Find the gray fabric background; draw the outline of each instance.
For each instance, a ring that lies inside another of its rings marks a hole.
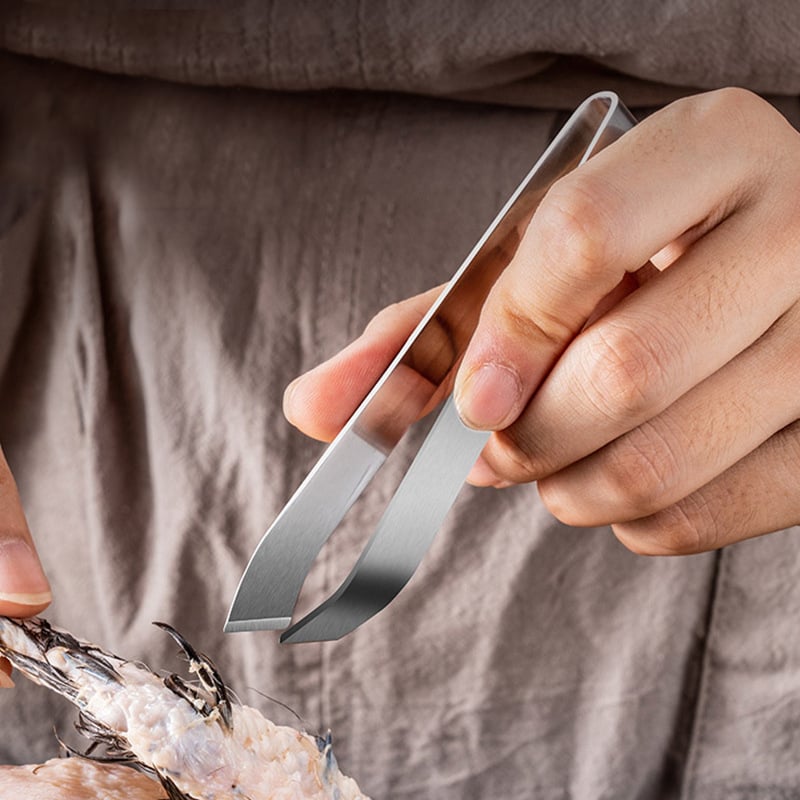
[[[123,654],[175,669],[174,647],[149,622],[170,621],[216,661],[243,700],[288,723],[292,718],[259,691],[292,705],[312,729],[332,728],[339,763],[375,798],[699,799],[800,797],[800,668],[798,538],[793,530],[690,559],[644,559],[630,554],[605,530],[569,530],[540,507],[534,486],[502,491],[465,489],[422,568],[396,602],[362,629],[335,644],[279,646],[273,634],[221,635],[225,613],[247,556],[321,451],[282,420],[279,399],[288,380],[348,343],[380,307],[448,278],[565,117],[563,111],[596,88],[619,88],[630,105],[653,106],[698,88],[740,82],[767,93],[796,125],[800,121],[797,13],[790,4],[657,4],[631,3],[448,4],[447,10],[423,3],[232,4],[228,10],[108,11],[101,5],[7,3],[0,14],[0,178],[0,434],[55,592],[50,618]],[[0,757],[16,762],[43,759],[56,751],[52,724],[68,737],[72,711],[34,686],[0,695]],[[307,608],[326,597],[353,562],[378,506],[391,494],[399,476],[391,468],[324,553],[300,603]]]

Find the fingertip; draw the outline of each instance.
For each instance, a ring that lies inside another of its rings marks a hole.
[[[36,594],[6,593],[0,593],[0,615],[17,618],[25,618],[37,615],[44,611],[52,603],[52,596],[50,592],[34,593]]]
[[[11,677],[12,669],[11,663],[6,658],[0,658],[0,689],[10,689],[15,687],[15,683]]]
[[[327,443],[333,439],[348,415],[341,413],[342,399],[342,390],[335,363],[325,362],[292,381],[287,387],[283,397],[283,413],[288,422],[308,436]]]
[[[454,394],[456,408],[463,422],[469,427],[479,430],[500,430],[511,424],[522,410],[523,385],[518,372],[510,366],[493,363],[485,363],[475,368],[466,368],[464,377],[460,372]]]
[[[21,616],[29,616],[45,608],[52,600],[51,588],[35,548],[26,529],[12,528],[0,535],[0,608],[11,607],[22,611]]]
[[[283,413],[288,421],[308,436],[324,442],[332,441],[376,382],[395,353],[382,341],[371,341],[362,337],[327,361],[315,367],[290,383],[284,393],[283,402]]]
[[[287,386],[284,391],[282,399],[282,411],[286,420],[296,427],[299,427],[295,416],[297,408],[294,397],[298,385],[302,379],[302,375],[291,381]]]
[[[510,484],[498,475],[486,460],[481,455],[473,466],[466,480],[467,483],[476,487],[483,488],[489,487],[502,488]]]

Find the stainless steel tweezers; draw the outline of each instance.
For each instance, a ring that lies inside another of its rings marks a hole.
[[[288,502],[257,546],[241,579],[225,625],[225,632],[287,628],[304,581],[320,549],[406,432],[438,407],[439,413],[353,569],[338,589],[324,602],[284,632],[280,641],[296,643],[340,638],[384,608],[407,583],[418,566],[490,434],[466,428],[459,419],[451,393],[455,374],[488,292],[512,258],[533,213],[552,184],[630,128],[635,121],[614,93],[601,91],[583,102],[521,183],[400,351]]]

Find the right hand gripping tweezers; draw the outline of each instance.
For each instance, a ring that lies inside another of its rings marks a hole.
[[[303,583],[318,552],[402,437],[420,419],[441,406],[437,417],[349,576],[329,598],[283,633],[280,641],[296,643],[340,638],[384,608],[406,584],[418,566],[490,434],[467,428],[459,419],[451,392],[455,373],[475,327],[487,293],[512,258],[533,213],[552,184],[632,127],[635,120],[613,92],[601,92],[590,97],[576,110],[505,205],[373,388],[276,518],[254,552],[238,586],[225,627],[226,632],[287,628]]]

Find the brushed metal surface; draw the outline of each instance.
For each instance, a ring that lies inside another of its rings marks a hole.
[[[413,575],[461,488],[472,466],[489,438],[489,433],[469,429],[460,421],[452,395],[446,402],[352,571],[335,593],[281,636],[281,641],[291,643],[338,639],[371,617],[392,600]]]
[[[552,184],[633,126],[635,120],[611,91],[593,95],[578,108],[510,198],[364,400],[262,538],[246,568],[234,598],[225,627],[225,632],[286,628],[305,577],[321,547],[409,428],[441,405],[441,412],[351,573],[333,595],[287,631],[281,641],[296,642],[339,638],[382,609],[405,585],[417,567],[489,435],[467,429],[458,418],[451,395],[456,370],[475,327],[487,293],[512,258],[533,213]]]

